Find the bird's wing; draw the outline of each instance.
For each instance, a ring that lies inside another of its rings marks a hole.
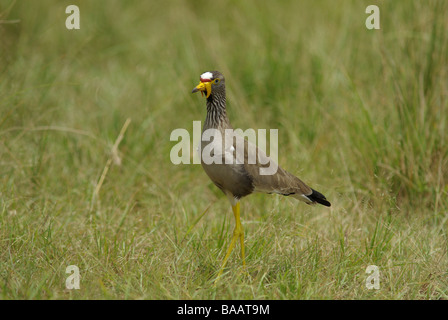
[[[238,139],[244,139],[244,157],[242,153],[241,148],[235,147],[236,156],[237,160],[243,156],[244,168],[251,179],[254,189],[254,191],[268,193],[276,193],[284,195],[290,195],[306,202],[313,202],[305,196],[313,194],[313,190],[297,177],[280,167],[274,160],[267,156],[265,152],[260,149],[253,144],[242,137],[236,139],[236,141],[243,142]]]

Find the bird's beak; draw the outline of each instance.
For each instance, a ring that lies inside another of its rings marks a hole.
[[[206,98],[207,98],[210,96],[211,92],[211,82],[205,82],[201,81],[192,91],[192,93],[194,93],[200,91],[202,96],[204,93],[205,90]]]

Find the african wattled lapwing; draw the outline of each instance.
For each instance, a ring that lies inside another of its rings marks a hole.
[[[203,135],[199,149],[201,157],[201,163],[206,173],[216,186],[223,191],[230,201],[235,219],[235,227],[231,241],[216,280],[221,276],[228,259],[238,239],[241,245],[241,253],[243,266],[245,266],[244,233],[240,218],[240,199],[255,192],[272,193],[293,197],[308,204],[320,204],[328,207],[331,205],[324,195],[308,186],[297,177],[278,166],[276,172],[272,174],[261,174],[260,169],[265,168],[273,161],[262,151],[241,136],[233,135],[232,128],[226,112],[226,89],[224,76],[218,71],[204,72],[200,77],[200,82],[191,92],[201,92],[206,98],[207,113],[203,128]],[[220,147],[213,150],[222,150],[221,154],[214,154],[213,159],[219,159],[223,161],[210,162],[203,159],[202,152],[209,143],[220,143]],[[204,141],[204,134],[208,129],[217,130],[220,134],[222,141]],[[251,153],[255,152],[255,161],[249,161]],[[238,148],[238,144],[244,146],[244,148]]]

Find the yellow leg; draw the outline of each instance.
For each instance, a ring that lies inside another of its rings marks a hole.
[[[238,201],[235,206],[231,206],[234,214],[235,220],[235,228],[234,230],[232,239],[230,244],[227,250],[227,252],[222,264],[221,268],[215,281],[215,285],[218,280],[223,272],[224,269],[226,265],[228,259],[235,246],[237,240],[239,237],[241,248],[241,253],[243,265],[244,268],[246,266],[245,261],[244,238],[244,232],[240,219],[240,204]]]

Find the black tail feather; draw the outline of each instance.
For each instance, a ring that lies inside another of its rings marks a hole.
[[[311,195],[307,195],[308,198],[314,202],[316,202],[325,206],[330,207],[331,205],[332,204],[328,201],[327,200],[325,196],[319,192],[313,189],[310,190],[312,190],[312,194]]]

